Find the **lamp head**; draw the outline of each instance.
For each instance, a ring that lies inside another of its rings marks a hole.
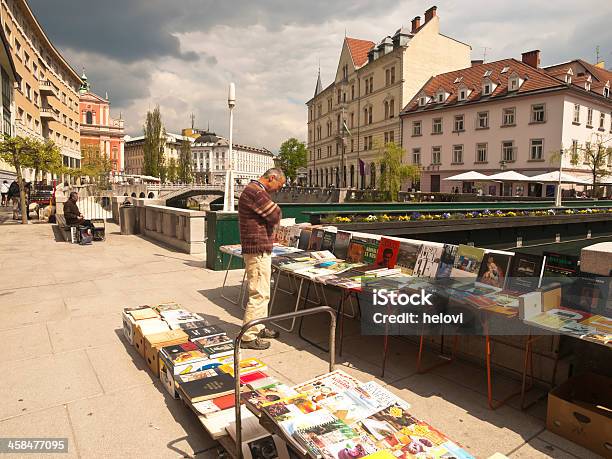
[[[236,103],[235,90],[235,85],[233,82],[229,84],[228,99],[228,104],[229,108],[233,108],[234,107]]]

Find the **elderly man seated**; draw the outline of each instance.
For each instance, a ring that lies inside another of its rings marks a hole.
[[[67,225],[79,225],[77,226],[93,229],[94,227],[93,223],[89,220],[85,220],[77,205],[78,193],[74,191],[70,193],[69,199],[65,202],[63,207],[65,220]]]

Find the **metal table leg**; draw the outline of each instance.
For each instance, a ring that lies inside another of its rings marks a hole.
[[[221,289],[221,297],[235,305],[240,304],[243,298],[244,282],[246,275],[246,270],[244,272],[239,294],[237,300],[226,296],[224,292],[226,288],[226,284],[231,265],[234,255],[229,253],[229,259],[225,273],[223,283]]]
[[[294,313],[298,311],[301,295],[302,290],[305,278],[300,278],[295,306],[293,311]],[[290,333],[292,332],[295,326],[296,317],[292,317],[292,322],[291,327],[287,328],[275,322],[273,322],[274,325],[283,330]]]

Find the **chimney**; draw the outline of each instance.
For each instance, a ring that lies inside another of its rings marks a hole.
[[[437,8],[436,6],[431,6],[425,13],[425,23],[429,22],[432,18],[436,16],[436,12]]]
[[[471,65],[472,67],[478,65],[485,63],[483,59],[479,59],[477,60],[471,60]]]
[[[421,20],[420,16],[417,16],[412,20],[411,25],[412,25],[411,30],[412,33],[416,33],[417,30],[420,26],[420,20]]]
[[[522,53],[522,62],[534,68],[539,68],[540,66],[540,50],[533,50],[526,52]]]

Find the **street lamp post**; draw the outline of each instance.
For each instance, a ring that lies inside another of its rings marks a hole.
[[[224,198],[224,211],[229,212],[234,212],[234,186],[233,163],[233,144],[232,146],[233,138],[233,109],[236,103],[235,92],[235,84],[230,82],[228,96],[229,118],[229,146],[225,181]]]
[[[563,163],[563,156],[564,152],[563,148],[561,148],[559,154],[560,163],[559,166],[559,174],[556,192],[555,199],[555,207],[561,207],[562,205],[561,183],[561,179]]]

